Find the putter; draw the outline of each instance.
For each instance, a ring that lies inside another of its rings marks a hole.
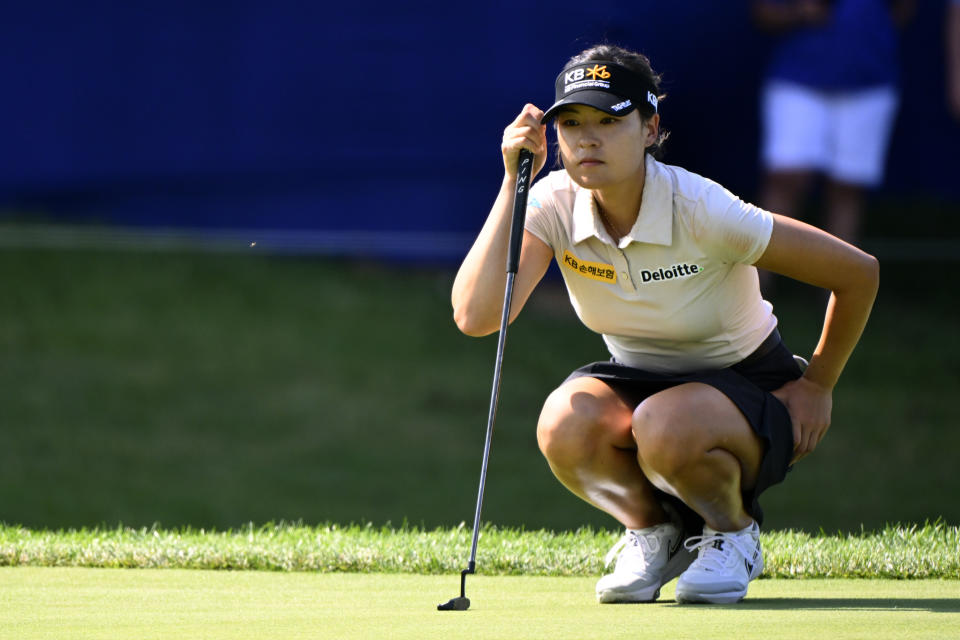
[[[461,572],[460,595],[436,607],[442,611],[451,610],[462,611],[469,609],[470,601],[465,594],[466,575],[475,573],[481,513],[495,417],[498,403],[502,363],[515,277],[517,273],[525,220],[527,198],[534,158],[532,152],[521,148],[518,159],[518,172],[508,251],[506,285],[488,417],[478,494],[473,524],[472,546],[467,567]]]

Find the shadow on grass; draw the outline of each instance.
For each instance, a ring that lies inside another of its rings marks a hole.
[[[783,610],[888,611],[923,611],[937,613],[960,613],[960,598],[751,598],[739,603],[724,605],[703,605],[703,608],[715,609],[758,610]],[[678,604],[674,602],[673,606],[692,606]]]

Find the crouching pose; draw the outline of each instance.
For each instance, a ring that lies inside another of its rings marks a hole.
[[[599,602],[643,602],[655,600],[664,584],[679,576],[675,594],[679,602],[738,602],[764,567],[758,532],[762,514],[757,499],[765,489],[782,481],[791,466],[814,450],[830,426],[832,391],[866,324],[878,287],[878,263],[872,256],[818,229],[748,204],[711,180],[654,159],[663,138],[658,110],[659,80],[644,55],[603,44],[571,58],[555,81],[556,102],[545,112],[529,103],[505,130],[501,146],[505,172],[498,198],[457,274],[452,293],[455,322],[464,333],[477,337],[498,331],[502,311],[506,256],[519,150],[534,152],[536,176],[547,158],[547,123],[554,123],[563,168],[539,179],[531,190],[510,318],[514,319],[554,258],[559,265],[574,309],[585,326],[602,335],[611,358],[576,369],[545,401],[537,428],[539,446],[554,474],[572,493],[617,519],[627,531],[608,556],[615,569],[596,584]],[[805,371],[781,340],[772,308],[760,295],[757,266],[831,291],[821,337]]]

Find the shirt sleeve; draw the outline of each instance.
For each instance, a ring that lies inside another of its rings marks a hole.
[[[528,198],[525,222],[525,229],[532,233],[549,246],[555,249],[558,245],[558,230],[559,226],[556,213],[556,203],[551,186],[550,174],[535,183],[528,194]]]
[[[724,261],[731,263],[754,264],[764,253],[771,237],[773,225],[773,217],[770,212],[742,200],[718,184],[709,183],[698,205],[694,219],[696,236],[701,247],[706,251]]]

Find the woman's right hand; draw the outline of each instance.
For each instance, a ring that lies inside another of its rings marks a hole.
[[[539,124],[544,112],[532,104],[526,104],[521,112],[513,122],[507,126],[504,132],[501,148],[505,170],[508,177],[515,180],[518,170],[518,157],[521,149],[526,148],[535,155],[534,168],[531,179],[536,176],[546,163],[547,153],[546,125]]]

